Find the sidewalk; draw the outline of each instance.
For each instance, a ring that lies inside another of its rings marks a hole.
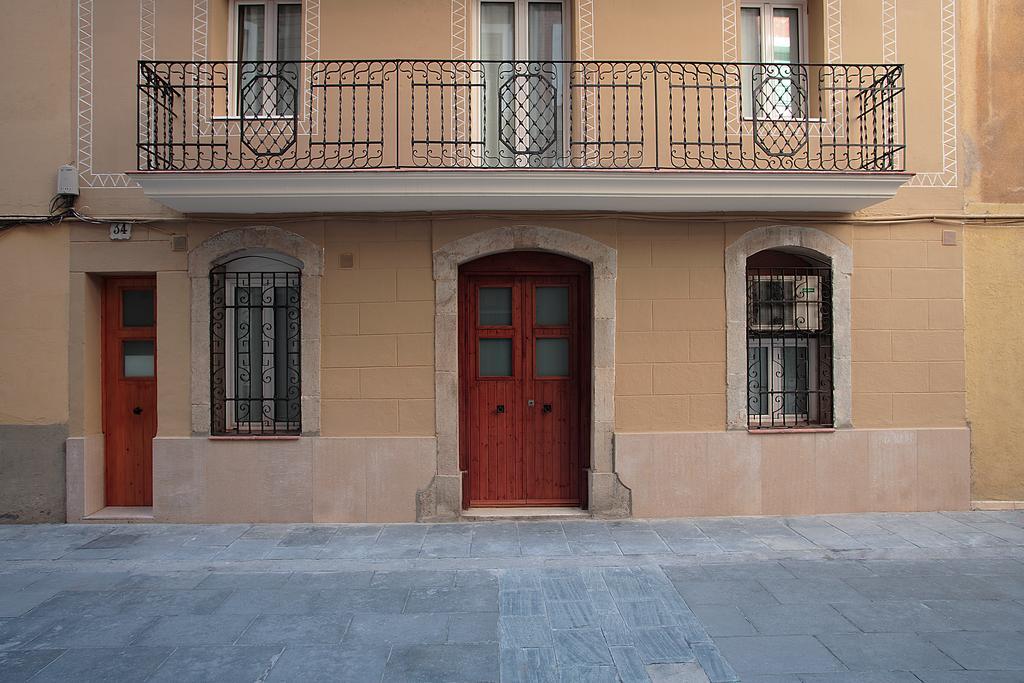
[[[433,681],[921,681],[1024,681],[1024,511],[999,512],[835,515],[793,518],[713,518],[646,521],[496,522],[432,525],[90,525],[0,526],[0,680]]]

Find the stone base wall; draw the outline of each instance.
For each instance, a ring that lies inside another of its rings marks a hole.
[[[67,426],[62,424],[52,425],[0,425],[0,523],[62,522],[65,518],[64,444],[67,438]]]
[[[431,437],[347,438],[310,438],[262,441],[246,440],[231,441],[213,440],[206,437],[156,438],[154,442],[154,520],[158,522],[323,522],[328,523],[415,522],[417,492],[427,487],[435,472],[435,439]]]
[[[683,516],[790,515],[875,511],[965,510],[970,508],[970,431],[966,428],[927,428],[923,429],[855,429],[821,433],[755,434],[747,432],[619,433],[615,434],[615,467],[624,485],[632,490],[632,516],[642,518]]]

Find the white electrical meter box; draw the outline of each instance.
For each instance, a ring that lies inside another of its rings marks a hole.
[[[57,189],[57,194],[66,195],[79,195],[79,186],[77,169],[71,165],[64,165],[58,168]]]

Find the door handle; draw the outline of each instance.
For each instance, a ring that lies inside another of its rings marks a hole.
[[[501,414],[505,412],[505,405],[503,404],[498,404],[496,407],[496,413]]]
[[[143,411],[143,410],[140,406],[136,406],[131,412],[135,415],[141,415]]]
[[[543,404],[542,412],[545,413],[551,413],[552,411],[552,404],[551,404],[545,403],[547,404]]]

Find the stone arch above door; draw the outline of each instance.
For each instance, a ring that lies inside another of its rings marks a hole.
[[[630,515],[630,491],[619,482],[614,467],[613,445],[615,365],[615,285],[617,270],[617,253],[614,248],[578,233],[540,226],[509,226],[482,231],[441,246],[432,253],[435,285],[435,415],[437,443],[437,472],[430,486],[418,494],[418,515],[420,519],[441,519],[458,517],[461,513],[462,485],[459,467],[458,416],[458,271],[461,264],[494,254],[512,251],[544,251],[568,256],[590,264],[592,271],[593,296],[591,465],[589,473],[589,509],[595,515],[613,517]]]

